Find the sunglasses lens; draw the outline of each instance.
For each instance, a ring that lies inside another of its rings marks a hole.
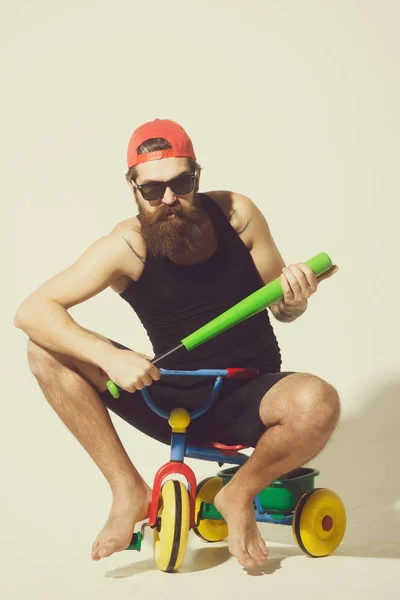
[[[171,186],[173,190],[176,194],[180,194],[184,195],[189,193],[193,190],[194,184],[193,177],[189,174],[183,174],[178,177],[174,179],[173,184],[171,181]]]
[[[161,183],[154,182],[154,183],[145,184],[141,189],[142,194],[145,200],[155,200],[159,199],[164,195],[165,191],[165,184]]]

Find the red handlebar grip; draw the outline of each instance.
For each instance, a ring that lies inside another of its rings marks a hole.
[[[227,374],[226,378],[229,379],[234,379],[232,378],[240,379],[244,379],[249,378],[249,379],[257,377],[259,374],[259,370],[250,368],[227,368]]]

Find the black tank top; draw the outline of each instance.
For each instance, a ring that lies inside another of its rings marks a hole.
[[[264,285],[257,271],[250,253],[217,204],[207,194],[199,193],[199,200],[212,221],[216,233],[217,249],[209,259],[196,265],[180,265],[165,257],[156,257],[148,251],[143,273],[138,281],[131,280],[126,289],[120,295],[133,308],[147,332],[155,355],[162,353],[179,344],[181,340]],[[281,365],[281,353],[269,317],[266,309],[189,352],[184,347],[158,363],[157,367],[184,369],[240,367],[254,367],[263,372],[279,372]]]

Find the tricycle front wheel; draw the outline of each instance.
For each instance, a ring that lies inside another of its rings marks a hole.
[[[156,528],[154,530],[153,544],[154,550],[154,559],[157,566],[160,570],[167,572],[172,572],[178,569],[181,565],[184,559],[187,547],[188,537],[190,525],[190,506],[188,490],[182,482],[174,480],[168,480],[161,488]]]

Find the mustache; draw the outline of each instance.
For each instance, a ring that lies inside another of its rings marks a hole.
[[[191,215],[199,215],[201,212],[196,207],[184,208],[178,203],[172,205],[168,205],[162,204],[154,213],[150,215],[146,215],[145,221],[146,220],[148,224],[154,224],[162,222],[167,220],[168,215],[173,214],[179,218],[190,218]]]

